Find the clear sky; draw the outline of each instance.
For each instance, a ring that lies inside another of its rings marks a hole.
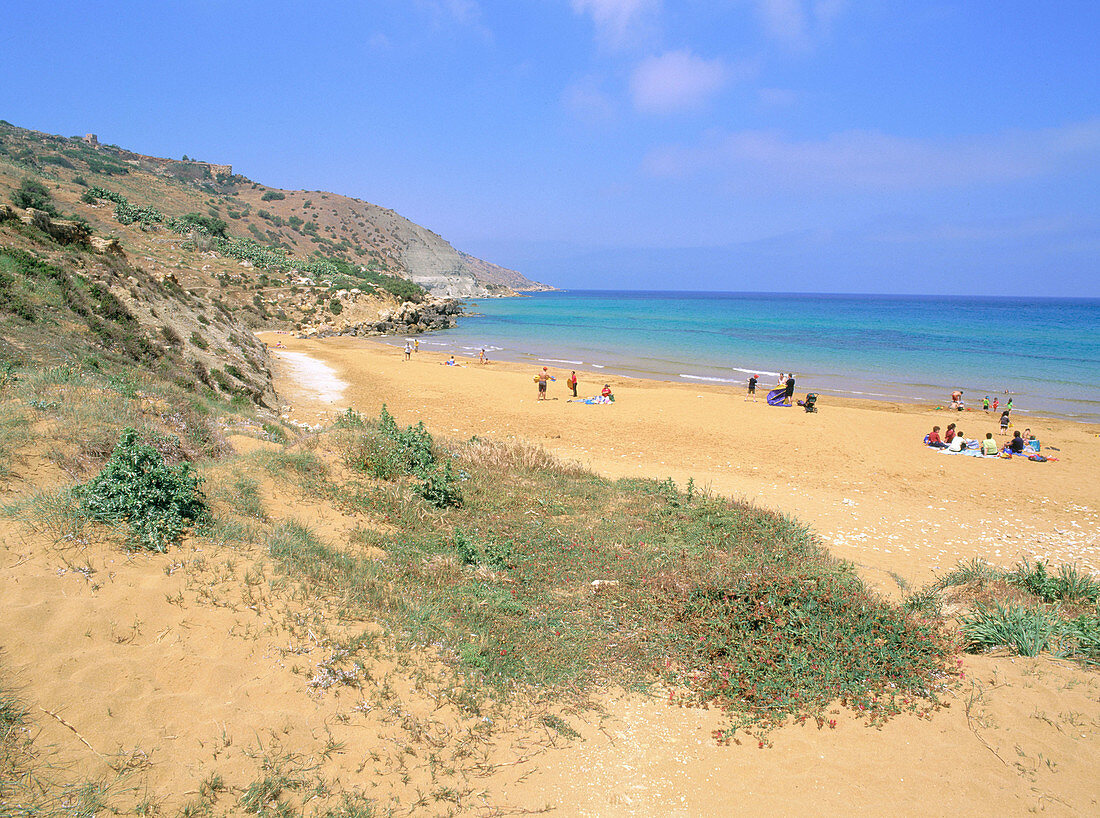
[[[102,141],[148,154],[232,164],[238,172],[271,186],[331,190],[390,207],[476,255],[566,287],[1100,296],[1100,2],[1093,0],[594,0],[312,0],[173,0],[114,2],[12,2],[0,20],[0,117],[20,126],[68,136],[96,132]]]

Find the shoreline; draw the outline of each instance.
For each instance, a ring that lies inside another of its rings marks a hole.
[[[633,381],[673,384],[691,388],[702,387],[719,388],[742,397],[747,391],[748,374],[758,373],[763,377],[756,390],[761,398],[778,386],[765,380],[776,377],[778,373],[762,369],[754,370],[735,368],[746,375],[740,380],[688,374],[670,375],[639,370],[633,373],[624,372],[612,365],[602,365],[566,359],[531,356],[524,360],[525,353],[515,353],[510,356],[502,348],[488,345],[484,348],[491,355],[505,352],[503,356],[489,360],[491,365],[526,369],[544,365],[560,369],[569,369],[579,365],[578,373],[590,374],[595,378],[613,377]],[[872,408],[899,410],[903,407],[931,412],[940,411],[954,417],[947,405],[950,401],[950,388],[945,388],[947,398],[940,404],[920,396],[890,395],[853,390],[805,389],[796,384],[796,399],[811,391],[837,405],[855,408],[866,403]],[[421,354],[435,355],[444,360],[450,353],[462,362],[477,366],[477,355],[467,346],[458,346],[423,340],[426,334],[416,335],[370,336],[359,339],[401,351],[406,339],[420,338],[422,347],[445,347],[448,351],[424,348]],[[1080,424],[1100,432],[1100,414],[1096,420],[1014,407],[1011,413],[1026,416],[1027,421],[1051,421]],[[970,407],[954,412],[963,418],[988,417],[995,425],[1004,406],[1002,402],[996,411]],[[803,383],[813,377],[796,374],[796,379]],[[261,337],[267,332],[257,332]]]
[[[1100,425],[1100,402],[1094,385],[1100,382],[1100,349],[1088,336],[1068,331],[1066,321],[1095,321],[1100,302],[1077,299],[1051,300],[1043,310],[1019,314],[1008,299],[822,296],[801,294],[671,293],[628,291],[569,291],[532,299],[528,303],[473,301],[468,305],[479,314],[420,342],[441,351],[474,353],[483,346],[494,357],[519,363],[568,362],[623,375],[681,383],[712,382],[741,387],[753,372],[766,380],[793,369],[804,387],[820,393],[933,405],[949,403],[951,392],[960,388],[972,408],[980,409],[982,397],[1015,400],[1017,412]],[[1071,303],[1064,317],[1053,305]],[[1015,328],[1009,336],[1003,335],[1007,324]]]
[[[578,370],[581,398],[597,393],[604,382],[610,383],[618,401],[605,407],[569,403],[564,382],[570,368],[550,368],[557,377],[545,402],[536,401],[532,366],[500,362],[443,367],[444,354],[422,351],[405,362],[400,348],[377,339],[331,338],[320,341],[259,332],[269,347],[278,339],[334,369],[349,386],[339,400],[326,403],[298,385],[275,355],[277,387],[292,420],[323,423],[347,407],[374,417],[384,403],[401,424],[424,421],[433,435],[463,439],[477,435],[526,440],[608,477],[672,478],[677,482],[789,514],[809,524],[832,553],[855,563],[862,576],[883,593],[895,597],[976,556],[1007,568],[1023,557],[1073,563],[1100,574],[1100,487],[1093,477],[1100,455],[1100,436],[1091,425],[1057,418],[1028,417],[1026,423],[1043,443],[1043,453],[1058,458],[1047,463],[945,456],[923,445],[922,438],[934,426],[956,421],[968,437],[999,436],[995,415],[941,411],[909,404],[820,395],[816,414],[744,400],[744,391],[712,384],[682,384]]]

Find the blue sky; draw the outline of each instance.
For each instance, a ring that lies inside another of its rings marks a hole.
[[[103,141],[148,154],[230,163],[249,178],[278,187],[332,190],[387,206],[444,236],[458,248],[566,287],[1100,296],[1100,3],[933,0],[377,0],[369,2],[90,2],[14,3],[0,28],[0,117],[17,125],[67,135],[96,132]]]

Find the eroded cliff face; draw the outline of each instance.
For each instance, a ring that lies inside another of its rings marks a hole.
[[[403,219],[405,224],[398,227],[402,236],[403,251],[401,256],[409,278],[438,297],[461,298],[509,295],[519,292],[548,290],[552,287],[528,279],[518,272],[493,264],[458,251],[438,235],[418,225]]]

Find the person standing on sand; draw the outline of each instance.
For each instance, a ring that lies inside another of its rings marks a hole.
[[[538,384],[538,400],[542,401],[546,400],[547,388],[548,382],[553,379],[549,372],[547,367],[543,366],[542,371],[535,376],[535,379]]]
[[[758,375],[753,374],[748,380],[748,391],[745,399],[746,401],[750,398],[755,402],[757,401],[756,394],[756,388],[758,379]]]
[[[414,339],[414,347],[413,351],[417,353],[419,352],[419,341],[418,339]]]
[[[406,361],[410,359],[410,357],[412,350],[412,346],[410,342],[406,341],[404,348],[404,358]]]
[[[479,354],[479,364],[484,364],[486,361],[484,348],[481,348]]]
[[[793,396],[795,389],[795,382],[794,373],[789,373],[788,377],[785,383],[784,403],[789,406],[792,405]]]
[[[571,389],[574,398],[578,397],[578,379],[575,371],[572,371],[567,381],[567,387]]]
[[[1010,413],[1007,409],[1002,412],[1000,419],[1000,430],[1002,435],[1007,435],[1010,421]]]

